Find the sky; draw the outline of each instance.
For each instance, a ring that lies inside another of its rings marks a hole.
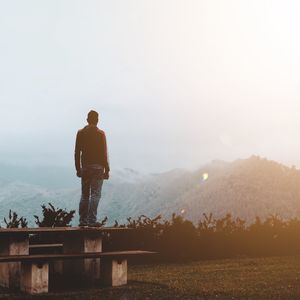
[[[232,0],[150,0],[80,0],[26,0],[0,1],[0,162],[22,165],[52,165],[73,166],[73,156],[76,131],[85,125],[86,114],[92,108],[100,113],[99,127],[106,131],[111,168],[131,168],[146,172],[160,172],[175,168],[195,168],[215,159],[230,161],[239,158],[246,158],[253,154],[300,167],[300,1],[254,0],[250,1]]]

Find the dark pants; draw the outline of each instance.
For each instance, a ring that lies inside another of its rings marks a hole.
[[[101,198],[101,193],[103,182],[103,178],[104,168],[99,165],[89,165],[89,166],[82,168],[81,178],[82,190],[81,198],[79,206],[79,210],[80,222],[82,224],[89,224],[91,225],[95,223],[97,219],[97,210],[100,198]]]

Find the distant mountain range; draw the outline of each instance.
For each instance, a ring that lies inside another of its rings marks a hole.
[[[182,215],[186,218],[196,222],[201,218],[203,213],[213,213],[217,218],[229,212],[248,221],[252,221],[257,216],[264,218],[272,214],[277,214],[284,218],[300,217],[300,171],[260,157],[253,156],[248,159],[234,161],[230,163],[221,161],[214,161],[195,171],[176,169],[168,172],[156,174],[141,174],[132,169],[112,170],[111,179],[105,182],[99,209],[99,219],[107,215],[111,224],[115,221],[125,222],[127,217],[136,217],[142,214],[153,217],[161,213],[164,218],[169,218],[173,212]],[[10,208],[15,211],[21,216],[25,216],[33,225],[33,214],[41,215],[41,204],[50,202],[58,207],[77,210],[80,196],[80,180],[75,177],[73,169],[55,168],[46,169],[40,168],[33,168],[29,169],[4,165],[0,169],[0,220],[3,226],[3,217],[7,215]],[[73,223],[78,222],[78,215]]]

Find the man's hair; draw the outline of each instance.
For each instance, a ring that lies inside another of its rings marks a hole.
[[[98,120],[98,113],[96,111],[92,110],[88,113],[87,120],[89,124],[97,124]]]

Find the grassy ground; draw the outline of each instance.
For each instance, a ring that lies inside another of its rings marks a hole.
[[[76,300],[109,299],[120,299],[124,300],[135,299],[300,299],[300,256],[295,257],[281,257],[250,259],[249,258],[195,262],[186,264],[165,264],[141,266],[134,266],[129,268],[129,282],[127,286],[115,288],[102,288],[85,290],[81,289],[65,292],[61,292],[51,293],[47,295],[31,297],[15,292],[13,293],[6,290],[0,290],[0,299],[48,299],[72,299]]]

